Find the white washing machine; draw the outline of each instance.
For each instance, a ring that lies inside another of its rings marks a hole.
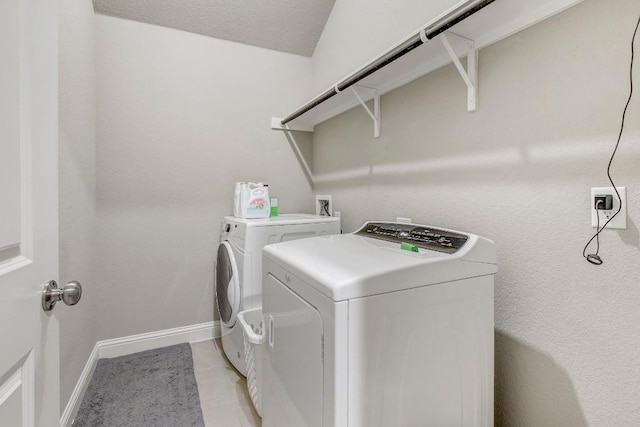
[[[471,234],[425,226],[370,221],[354,234],[326,236],[272,245],[264,249],[263,312],[267,336],[263,362],[263,427],[414,427],[493,426],[494,325],[493,294],[497,262],[493,241]]]
[[[261,306],[262,284],[262,250],[265,245],[314,236],[336,234],[340,233],[340,218],[302,214],[284,214],[279,216],[263,219],[243,219],[230,216],[224,218],[221,229],[216,266],[216,297],[221,323],[222,344],[226,355],[235,367],[245,376],[247,372],[244,355],[243,330],[235,318],[240,311]]]

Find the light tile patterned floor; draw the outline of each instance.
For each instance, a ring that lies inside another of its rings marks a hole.
[[[194,371],[199,391],[204,420],[206,427],[261,427],[261,419],[255,411],[246,388],[246,380],[229,362],[223,352],[220,339],[191,343],[194,363]]]

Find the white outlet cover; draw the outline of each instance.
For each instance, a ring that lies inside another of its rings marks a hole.
[[[610,222],[606,226],[607,229],[627,229],[627,210],[626,187],[616,187],[620,196],[620,200],[619,200],[613,187],[595,187],[591,189],[590,207],[592,227],[596,228],[598,224],[598,217],[595,215],[600,215],[599,222],[601,227],[614,215],[621,203],[622,208],[619,214]],[[613,195],[613,209],[609,210],[595,210],[595,195]]]

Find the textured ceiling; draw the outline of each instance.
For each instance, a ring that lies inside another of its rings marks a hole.
[[[330,13],[336,0],[154,0],[93,0],[95,12],[103,14],[172,28],[222,39],[305,56],[311,56]]]

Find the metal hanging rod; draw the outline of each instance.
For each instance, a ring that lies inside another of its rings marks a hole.
[[[292,113],[281,120],[280,124],[283,126],[319,105],[344,90],[350,87],[380,69],[410,52],[417,47],[425,43],[421,34],[426,35],[427,41],[432,39],[495,1],[496,0],[468,0],[458,4],[447,11],[395,47],[389,50],[385,54],[320,94]]]

